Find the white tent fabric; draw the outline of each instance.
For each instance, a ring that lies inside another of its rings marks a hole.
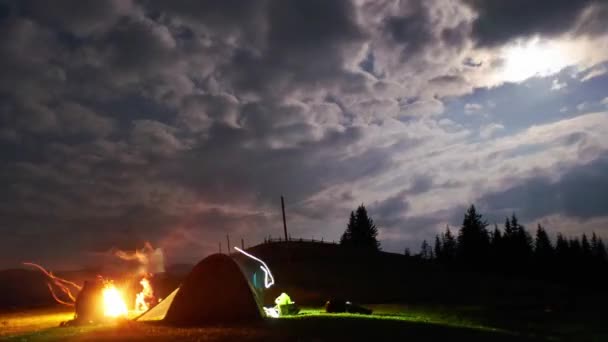
[[[167,312],[180,288],[179,287],[176,289],[158,304],[147,311],[135,319],[138,321],[159,321],[164,319],[167,313]]]

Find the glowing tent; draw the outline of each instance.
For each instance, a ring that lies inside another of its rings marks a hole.
[[[139,317],[139,321],[160,320],[172,324],[197,325],[211,323],[221,323],[239,321],[248,321],[261,319],[263,315],[261,304],[257,301],[251,284],[246,278],[238,264],[229,256],[221,254],[214,254],[204,259],[196,265],[187,277],[182,285],[157,305]]]

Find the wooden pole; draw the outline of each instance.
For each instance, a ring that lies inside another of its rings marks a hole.
[[[284,200],[283,196],[281,196],[281,200],[282,214],[284,231],[285,241],[288,241],[288,236],[287,232],[286,219],[285,211]]]
[[[226,236],[227,240],[227,252],[228,250],[227,254],[230,255],[230,241],[228,233]]]

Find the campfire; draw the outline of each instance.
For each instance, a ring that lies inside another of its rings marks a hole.
[[[34,267],[41,271],[47,278],[47,286],[51,295],[57,303],[75,308],[74,320],[70,323],[80,324],[132,317],[141,314],[159,302],[155,297],[151,281],[152,274],[145,272],[145,268],[140,269],[139,275],[128,276],[119,283],[110,278],[99,275],[93,280],[85,281],[82,286],[76,283],[57,276],[38,264],[27,262],[23,265]],[[147,262],[143,252],[135,251],[137,258]],[[152,250],[157,256],[160,250],[154,250],[148,243],[144,251]],[[122,259],[127,259],[128,254],[121,252],[116,255]],[[141,265],[148,265],[142,261]],[[133,287],[134,283],[140,286]]]
[[[113,283],[107,282],[104,286],[102,292],[103,308],[104,312],[104,316],[109,317],[125,317],[128,315],[128,311],[126,303],[123,298],[123,295],[121,291],[115,287]]]

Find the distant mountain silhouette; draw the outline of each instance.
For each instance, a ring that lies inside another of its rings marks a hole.
[[[273,300],[284,291],[299,305],[323,305],[327,299],[338,297],[360,303],[398,303],[488,305],[498,307],[566,308],[585,303],[596,305],[608,304],[606,298],[594,297],[593,301],[581,300],[582,293],[574,291],[567,286],[547,280],[532,279],[514,275],[489,274],[472,270],[459,269],[444,264],[438,260],[428,260],[421,257],[378,251],[363,251],[329,243],[293,240],[286,242],[266,242],[246,250],[266,262],[277,281],[264,297],[265,305],[274,305]],[[11,308],[52,305],[53,301],[46,288],[44,277],[38,272],[25,270],[0,271],[0,308]],[[152,280],[155,291],[161,299],[178,286],[192,266],[185,264],[167,266],[167,273]],[[247,258],[236,252],[231,255],[237,258]]]
[[[0,270],[0,310],[7,310],[25,307],[37,307],[54,305],[55,303],[51,296],[49,295],[49,291],[45,283],[45,276],[39,272],[21,269]]]

